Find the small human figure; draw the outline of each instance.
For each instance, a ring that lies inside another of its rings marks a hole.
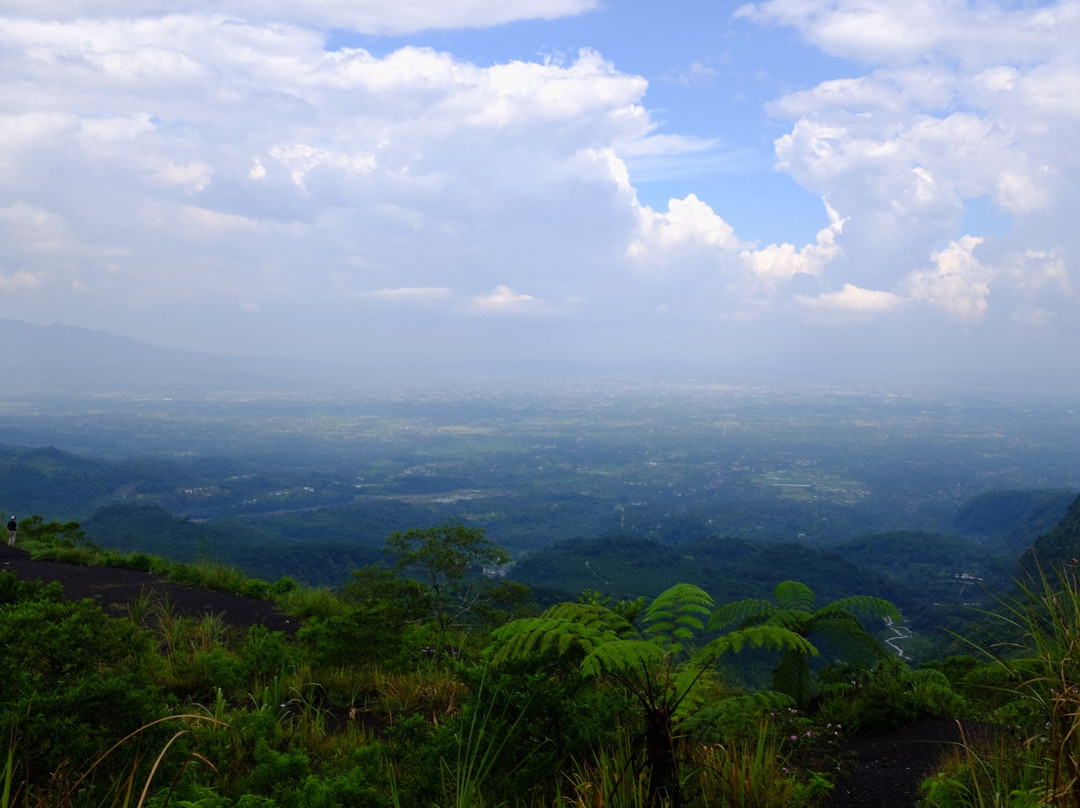
[[[15,516],[13,515],[7,524],[7,528],[9,531],[9,547],[14,547],[16,542],[17,528],[17,524]]]

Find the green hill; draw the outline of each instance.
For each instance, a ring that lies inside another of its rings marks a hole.
[[[1029,574],[1036,574],[1039,567],[1045,570],[1051,566],[1059,566],[1073,564],[1080,558],[1080,495],[1074,500],[1063,518],[1054,528],[1038,538],[1033,545],[1022,557],[1020,566],[1022,571]]]
[[[652,596],[678,582],[694,583],[709,592],[717,602],[769,596],[777,583],[787,579],[801,580],[813,589],[822,603],[853,592],[891,598],[891,594],[883,580],[858,568],[833,552],[796,544],[756,544],[745,540],[717,537],[667,545],[638,537],[610,537],[601,539],[580,539],[563,542],[535,552],[514,567],[512,577],[536,589],[545,600],[572,599],[585,589],[596,590],[613,598]]]
[[[987,492],[964,503],[957,512],[956,527],[958,533],[990,543],[997,543],[1017,557],[1031,546],[1038,537],[1050,530],[1062,519],[1076,495],[1075,491],[1037,489],[1024,490],[996,490]]]

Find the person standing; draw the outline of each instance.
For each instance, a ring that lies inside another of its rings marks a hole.
[[[15,516],[13,515],[7,524],[7,528],[9,531],[9,547],[14,547],[16,542],[17,528],[17,524]]]

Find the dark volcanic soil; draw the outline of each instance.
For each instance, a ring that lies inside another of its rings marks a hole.
[[[959,726],[955,720],[937,719],[922,722],[880,735],[853,737],[845,745],[845,749],[856,756],[851,777],[836,784],[832,794],[834,808],[913,808],[919,799],[919,786],[924,779],[935,773],[937,764],[942,754],[961,741]]]
[[[116,616],[128,616],[128,605],[145,593],[167,597],[176,611],[187,616],[220,615],[224,622],[233,627],[242,629],[255,625],[264,625],[273,631],[296,632],[297,624],[279,611],[268,601],[166,582],[157,575],[114,567],[90,567],[61,563],[32,561],[29,553],[18,548],[9,548],[5,544],[0,547],[0,571],[11,571],[22,579],[60,582],[68,598],[79,600],[86,598],[97,600],[106,613]]]

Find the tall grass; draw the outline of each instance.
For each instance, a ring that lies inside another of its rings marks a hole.
[[[503,754],[518,728],[524,709],[510,721],[505,714],[496,714],[495,705],[499,700],[497,691],[485,699],[483,679],[476,695],[475,705],[458,739],[456,761],[452,767],[444,759],[444,808],[479,808],[486,805],[504,805],[506,801],[491,798],[492,790],[486,788],[497,763],[503,760]],[[501,768],[499,774],[503,781],[523,762],[520,758],[514,766]]]
[[[0,791],[0,808],[9,808],[12,804],[12,789],[14,777],[14,754],[16,742],[15,730],[12,728],[3,774],[3,785]]]
[[[1018,717],[1023,737],[1001,735],[992,748],[965,736],[961,754],[942,766],[942,772],[926,781],[927,806],[1010,806],[1044,805],[1059,808],[1080,808],[1080,575],[1076,561],[1066,566],[1037,571],[1035,575],[1017,582],[1017,595],[1000,598],[998,610],[987,615],[998,627],[995,639],[984,644],[968,643],[1003,667],[1015,689],[1016,700],[1008,706],[1011,715]]]
[[[1034,766],[1022,743],[1003,733],[968,732],[961,724],[961,741],[944,754],[939,764],[939,772],[922,783],[925,796],[922,805],[927,808],[1032,808],[1043,804],[1044,790],[1040,784],[1042,774],[1039,766]]]
[[[50,793],[28,793],[15,786],[14,758],[17,741],[13,731],[3,771],[3,785],[0,791],[0,808],[15,808],[19,805],[38,808],[71,808],[77,800],[104,808],[143,808],[164,771],[167,757],[179,740],[192,734],[187,728],[175,732],[151,758],[142,753],[136,755],[129,770],[118,780],[101,786],[94,783],[95,776],[106,761],[121,748],[137,739],[153,727],[167,722],[182,721],[206,722],[225,727],[223,722],[208,716],[186,714],[169,716],[149,722],[118,741],[102,754],[81,774],[68,784],[63,782],[63,769],[54,773],[54,782]],[[196,761],[216,772],[214,764],[194,750],[187,752],[175,767],[169,787],[170,794],[186,769]]]
[[[766,721],[761,721],[755,735],[736,735],[730,741],[701,748],[695,756],[695,790],[701,804],[729,808],[781,808],[815,805],[825,798],[832,785],[824,775],[814,772],[799,772],[789,761],[782,743]]]
[[[324,619],[345,614],[348,609],[347,603],[333,590],[325,587],[312,588],[296,587],[274,597],[275,602],[285,613],[304,622],[313,618]]]
[[[578,763],[570,778],[573,794],[560,800],[560,808],[648,808],[651,792],[648,767],[637,765],[637,755],[630,730],[621,726],[614,747],[599,750],[592,760]]]

